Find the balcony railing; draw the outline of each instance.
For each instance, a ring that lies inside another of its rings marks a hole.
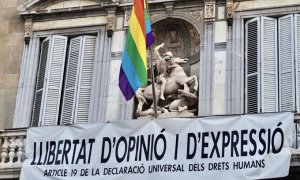
[[[27,129],[12,129],[0,131],[0,157],[1,155],[0,164],[0,179],[18,179],[20,175],[21,167],[25,157],[25,153],[26,139]],[[291,166],[300,166],[300,114],[295,114],[295,137],[293,145],[291,148],[292,153]]]
[[[27,130],[25,129],[11,129],[13,130],[8,130],[0,131],[0,154],[1,158],[0,163],[0,178],[3,179],[10,179],[19,178],[22,165],[22,163],[24,160],[25,154],[26,138]]]

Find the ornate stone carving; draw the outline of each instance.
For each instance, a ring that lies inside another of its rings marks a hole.
[[[115,29],[115,21],[116,17],[115,14],[116,8],[107,8],[106,11],[108,12],[107,19],[107,23],[106,27],[107,29],[108,37],[111,37]]]
[[[215,21],[215,3],[213,2],[206,2],[205,5],[205,22],[210,22]]]
[[[25,33],[24,38],[26,43],[29,43],[30,39],[32,35],[32,20],[31,18],[29,19],[25,19]]]
[[[173,10],[174,2],[165,2],[167,3],[163,3],[166,9],[166,12],[168,16],[172,16],[173,12]]]
[[[191,45],[191,53],[192,55],[198,53],[200,50],[200,37],[197,31],[191,24],[187,23],[185,23],[187,28],[190,39]]]
[[[165,35],[167,41],[166,44],[168,48],[178,48],[183,45],[181,41],[182,41],[179,35],[179,27],[175,24],[172,24],[168,25],[168,28]]]
[[[108,30],[112,30],[113,32],[114,28],[115,25],[114,24],[115,16],[110,14],[110,15],[107,16],[107,28]]]
[[[161,16],[161,13],[158,12],[154,13],[150,13],[149,11],[149,17],[151,22],[153,22],[151,21],[159,16]]]
[[[169,19],[162,20],[153,24],[152,27],[152,31],[154,32],[155,40],[154,46],[156,46],[164,42],[165,42],[165,48],[164,46],[165,51],[170,51],[172,52],[174,56],[181,57],[189,57],[199,52],[200,36],[200,35],[196,28],[190,23],[189,22],[178,19],[169,18]]]
[[[184,39],[182,29],[180,29],[181,25],[175,22],[169,21],[169,23],[167,23],[165,31],[161,34],[164,39],[163,40],[165,41],[166,45],[165,47],[166,51],[170,51],[174,53],[175,56],[186,57],[188,56],[183,52],[185,51],[184,46]]]
[[[185,11],[184,13],[189,16],[191,16],[198,20],[200,23],[202,21],[201,14],[200,16],[200,11],[198,10],[194,10],[190,11]]]
[[[128,29],[129,28],[130,20],[131,13],[129,12],[125,12],[124,23],[124,29]]]
[[[130,19],[132,8],[131,6],[125,6],[121,8],[123,9],[125,14],[124,15],[124,25],[123,23],[124,29],[128,29],[129,28],[130,20]]]
[[[161,56],[159,52],[164,46],[165,44],[163,43],[154,48],[154,54],[156,57],[156,66],[158,74],[157,78],[157,82],[154,84],[155,88],[155,92],[158,107],[157,109],[159,117],[182,116],[193,116],[197,109],[196,105],[198,101],[198,97],[196,93],[198,89],[198,81],[196,76],[187,76],[183,69],[184,68],[179,65],[187,63],[188,59],[184,58],[173,57],[172,52],[166,52]],[[139,117],[146,117],[154,115],[154,105],[152,102],[152,106],[146,106],[150,104],[148,101],[153,102],[152,87],[150,84],[148,87],[137,89],[136,95],[138,102],[136,114]]]
[[[185,85],[184,83],[184,87],[182,91],[182,89],[178,89],[178,98],[171,102],[168,108],[171,112],[183,112],[185,111],[194,112],[198,109],[190,109],[190,110],[187,108],[191,107],[196,108],[194,107],[198,101],[198,96],[195,94],[190,92],[190,90],[186,83]]]
[[[233,17],[233,0],[227,0],[226,5],[226,17],[229,25],[232,25]]]

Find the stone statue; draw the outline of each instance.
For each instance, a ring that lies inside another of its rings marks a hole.
[[[158,74],[157,79],[157,81],[160,85],[161,83],[160,94],[160,99],[165,100],[164,95],[165,88],[167,81],[166,79],[167,75],[167,71],[171,70],[170,69],[170,62],[173,57],[173,55],[171,52],[167,52],[163,54],[163,57],[161,57],[159,53],[159,49],[164,47],[165,44],[163,42],[162,44],[154,48],[154,54],[157,60],[156,61]]]
[[[190,91],[187,85],[185,84],[184,83],[184,88],[183,90],[181,89],[178,90],[178,99],[175,100],[171,102],[168,108],[170,112],[180,112],[187,111],[194,112],[197,110],[195,109],[191,109],[189,108],[194,108],[194,105],[196,105],[198,101],[198,96],[194,93],[190,93]]]
[[[158,107],[157,110],[160,117],[168,116],[189,115],[195,115],[191,112],[195,112],[196,107],[194,107],[198,101],[198,96],[196,95],[198,88],[198,81],[195,75],[188,77],[180,65],[186,63],[189,59],[183,58],[173,57],[172,52],[166,52],[161,56],[158,50],[164,47],[164,43],[163,43],[154,48],[154,53],[157,59],[157,68],[158,74],[157,79],[157,83],[154,84],[156,99]],[[138,89],[136,93],[136,97],[138,101],[137,109],[136,113],[138,117],[153,116],[154,112],[154,108],[152,90],[152,86],[151,84],[146,87]],[[152,105],[150,107],[144,108],[144,104],[149,106],[152,101]]]

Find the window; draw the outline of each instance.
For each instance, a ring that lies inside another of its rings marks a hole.
[[[300,45],[300,15],[297,14],[293,15],[289,15],[277,18],[263,17],[254,18],[246,22],[246,29],[245,48],[246,52],[245,56],[246,60],[245,82],[246,88],[245,96],[246,108],[247,113],[269,112],[286,111],[299,111],[300,95]]]
[[[92,79],[96,42],[96,36],[87,36],[87,35],[70,38],[63,36],[55,36],[55,35],[47,38],[42,41],[41,46],[39,65],[33,110],[31,126],[63,124],[74,123],[83,123],[88,121],[88,117],[91,91]]]

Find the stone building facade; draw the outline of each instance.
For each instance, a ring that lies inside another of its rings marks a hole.
[[[134,118],[136,105],[134,100],[127,102],[122,96],[118,87],[118,76],[133,0],[1,0],[0,5],[0,115],[1,142],[2,148],[1,153],[0,178],[19,178],[20,164],[9,163],[14,156],[10,157],[8,153],[24,153],[24,140],[26,136],[26,128],[33,126],[54,125],[78,123],[91,123],[118,120],[129,120]],[[187,74],[197,76],[199,80],[199,87],[198,116],[223,115],[288,111],[295,112],[295,120],[298,120],[298,85],[298,70],[295,65],[298,61],[297,41],[291,42],[298,34],[297,18],[300,11],[300,0],[248,0],[149,0],[149,14],[156,40],[155,45],[166,42],[166,50],[173,52],[175,56],[190,58],[190,60],[184,68]],[[290,40],[295,51],[289,52],[281,48],[280,32],[281,20],[289,16],[291,21],[291,27],[281,27],[286,31],[291,32],[291,36],[286,38]],[[293,68],[289,71],[294,78],[289,79],[279,62],[282,54],[290,53],[290,57]],[[295,170],[299,164],[299,155],[295,149],[292,163],[291,174],[298,174]],[[78,58],[81,64],[69,65],[72,61],[70,53],[80,51],[83,55]],[[275,69],[265,69],[264,62],[269,62]],[[250,48],[254,46],[258,48],[258,53]],[[266,42],[255,39],[269,38]],[[251,74],[253,65],[257,71]],[[68,86],[68,82],[74,82],[74,86]],[[68,91],[72,92],[69,100],[67,95]],[[74,72],[68,71],[70,67],[75,68]],[[51,78],[56,85],[51,86]],[[82,48],[88,51],[81,52]],[[71,79],[75,75],[77,79]],[[299,145],[295,142],[295,147]]]
[[[1,66],[0,73],[0,115],[1,113],[0,121],[0,125],[1,129],[12,128],[12,121],[7,119],[13,119],[17,92],[19,75],[24,43],[24,21],[22,17],[20,17],[16,8],[18,4],[20,4],[24,1],[12,0],[14,1],[6,0],[0,2],[0,19],[1,23],[0,34],[1,43],[0,62]]]

